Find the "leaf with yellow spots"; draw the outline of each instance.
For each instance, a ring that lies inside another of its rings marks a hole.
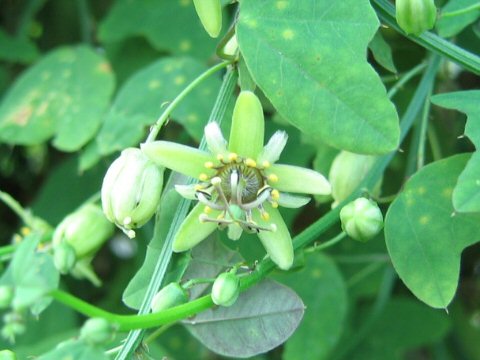
[[[172,101],[185,87],[207,68],[201,63],[191,58],[183,57],[166,57],[144,68],[133,75],[121,88],[106,116],[104,123],[97,138],[98,151],[104,155],[135,145],[144,137],[149,126],[155,122],[165,108],[165,105]],[[212,77],[207,79],[187,96],[172,113],[172,120],[181,124],[194,139],[200,140],[203,134],[203,130],[214,102],[216,94],[220,86],[220,79]]]
[[[388,98],[380,78],[367,61],[366,55],[368,45],[378,28],[379,22],[368,0],[345,0],[341,1],[319,0],[274,0],[270,1],[242,0],[236,29],[240,49],[251,76],[283,118],[311,137],[324,142],[331,146],[357,153],[380,154],[394,150],[398,146],[399,136],[398,114]]]
[[[478,225],[480,221],[480,215],[454,213],[451,197],[452,190],[460,173],[469,159],[469,155],[458,155],[427,165],[410,179],[402,192],[391,205],[385,218],[385,235],[387,247],[395,269],[407,287],[422,301],[435,308],[446,308],[454,297],[459,279],[460,261],[461,254],[464,249],[480,240]]]
[[[460,175],[453,191],[453,203],[456,211],[461,212],[480,212],[480,117],[480,109],[478,105],[480,102],[480,90],[470,90],[436,95],[430,99],[435,104],[450,109],[454,109],[463,112],[468,116],[465,128],[465,133],[474,144],[476,149],[463,171]]]
[[[43,143],[53,137],[53,145],[57,148],[64,151],[75,151],[79,149],[94,137],[100,125],[114,89],[114,77],[106,60],[89,47],[81,46],[79,47],[67,47],[56,50],[46,55],[37,63],[21,75],[6,95],[0,106],[0,141],[10,144],[21,145],[35,145]]]

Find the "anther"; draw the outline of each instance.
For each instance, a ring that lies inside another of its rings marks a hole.
[[[221,154],[217,154],[216,158],[218,159],[216,160],[223,161],[224,160],[224,156]]]
[[[256,168],[256,163],[253,159],[249,158],[248,157],[245,161],[245,165],[248,165],[246,166]]]
[[[271,165],[269,161],[263,161],[262,165],[264,169],[265,168],[269,168]]]
[[[271,230],[272,232],[276,232],[277,231],[277,227],[276,224],[271,224]]]
[[[31,229],[28,227],[25,226],[20,229],[20,233],[24,236],[26,236],[30,234],[31,233]]]
[[[130,217],[126,217],[125,219],[124,217],[123,224],[123,225],[127,225],[126,226],[132,223],[132,218]]]
[[[208,179],[208,178],[207,174],[203,173],[202,172],[199,176],[199,180],[202,181],[207,181]]]
[[[204,166],[208,169],[212,169],[214,166],[213,162],[209,161],[208,161],[204,163]]]
[[[280,198],[280,194],[278,190],[277,189],[273,189],[270,194],[272,199],[274,200],[278,200]]]
[[[208,206],[205,206],[204,209],[204,213],[206,214],[210,214],[212,212],[212,208]]]
[[[231,153],[228,155],[228,159],[231,161],[236,161],[238,159],[238,155],[235,153]]]
[[[269,180],[272,182],[278,182],[278,176],[274,174],[270,174],[268,177],[268,181]]]
[[[278,206],[279,206],[277,202],[273,201],[271,204],[272,207],[274,208],[278,208]]]
[[[131,239],[135,238],[136,236],[136,234],[134,230],[131,229],[125,232],[125,234]]]
[[[215,177],[210,180],[211,184],[215,186],[220,184],[222,181],[220,177],[217,176]]]
[[[194,190],[197,191],[201,190],[204,188],[199,184],[197,184],[194,186]]]
[[[270,218],[270,214],[269,216],[268,212],[264,211],[261,213],[261,217],[264,221],[268,221]]]

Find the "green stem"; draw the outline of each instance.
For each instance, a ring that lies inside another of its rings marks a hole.
[[[0,258],[2,258],[4,256],[12,254],[15,250],[16,246],[14,245],[8,245],[0,247]]]
[[[29,0],[26,5],[20,17],[16,33],[18,37],[24,38],[28,37],[29,29],[31,23],[36,13],[39,11],[46,1],[47,0]]]
[[[427,95],[422,115],[420,126],[419,140],[417,160],[417,170],[422,168],[425,163],[425,152],[427,133],[428,128],[431,104],[430,99],[432,93],[433,85]]]
[[[333,238],[321,244],[317,245],[316,243],[311,247],[307,249],[305,249],[305,253],[311,253],[325,249],[333,246],[348,236],[345,232],[341,232]]]
[[[153,332],[147,337],[146,338],[144,342],[147,344],[151,343],[154,340],[160,336],[166,331],[174,325],[177,323],[170,323],[159,328]]]
[[[448,12],[442,12],[440,16],[441,18],[452,17],[466,14],[467,13],[480,9],[480,3],[478,3],[469,6],[462,9],[457,10]]]
[[[194,89],[206,79],[218,71],[226,67],[231,64],[231,61],[224,61],[208,69],[189,84],[167,107],[152,127],[148,136],[145,142],[151,142],[155,140],[160,130],[163,125],[167,120],[172,112],[183,99]]]
[[[353,264],[364,263],[379,262],[383,263],[390,262],[390,257],[386,254],[369,254],[367,255],[334,255],[333,258],[337,263]]]
[[[90,13],[88,4],[87,0],[76,0],[78,13],[79,14],[79,18],[81,33],[82,42],[88,44],[93,44],[92,37],[92,21],[90,17]]]
[[[362,269],[347,280],[346,285],[350,288],[354,286],[364,279],[366,278],[378,270],[383,266],[385,265],[385,262],[374,262],[370,264],[369,264]]]
[[[197,278],[195,279],[191,279],[188,281],[183,285],[181,286],[185,289],[188,289],[196,285],[200,284],[211,283],[212,283],[216,280],[213,278]]]
[[[394,194],[390,195],[376,198],[373,198],[376,202],[382,204],[386,204],[390,203],[394,201],[398,195],[399,194]]]
[[[442,153],[439,139],[438,138],[436,131],[433,125],[429,124],[427,131],[427,134],[431,149],[433,158],[434,162],[435,161],[442,159]]]
[[[1,191],[0,192],[0,201],[4,202],[4,204],[8,206],[12,211],[18,215],[18,216],[28,227],[33,228],[33,222],[32,217],[29,211],[23,208],[18,201],[17,201],[9,194],[5,192]]]
[[[371,0],[373,6],[376,10],[378,15],[382,22],[394,29],[398,32],[427,49],[435,53],[450,59],[466,69],[476,74],[480,74],[480,57],[469,52],[462,48],[457,46],[450,42],[431,32],[425,32],[418,37],[406,35],[402,29],[398,25],[395,19],[395,6],[387,0]]]
[[[409,81],[414,77],[419,74],[425,69],[426,65],[425,63],[421,63],[410,70],[403,75],[389,90],[387,94],[387,95],[390,99],[394,97],[399,90]]]

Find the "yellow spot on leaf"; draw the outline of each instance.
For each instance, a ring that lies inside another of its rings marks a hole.
[[[31,117],[31,116],[33,112],[33,107],[30,105],[24,105],[13,114],[12,113],[11,122],[16,125],[21,126],[26,126]]]
[[[190,5],[190,0],[180,0],[179,3],[181,7],[186,7]]]
[[[41,116],[45,113],[48,108],[49,104],[48,102],[42,102],[38,107],[36,111],[36,114],[37,116]]]
[[[426,215],[424,215],[420,217],[419,222],[420,224],[425,225],[429,223],[430,219],[430,217]]]
[[[184,40],[180,42],[180,46],[179,47],[181,51],[186,52],[190,50],[192,46],[191,42],[188,40]]]
[[[259,25],[258,24],[257,20],[253,19],[244,19],[244,23],[250,28],[255,28]]]
[[[443,188],[442,195],[448,199],[450,199],[452,197],[453,189],[452,187],[448,187],[444,189]]]
[[[42,72],[41,76],[42,80],[47,80],[51,77],[51,73],[47,71],[43,71],[45,72]]]
[[[289,4],[289,2],[284,0],[280,0],[276,2],[276,8],[279,10],[284,10]]]
[[[425,194],[426,192],[426,191],[425,187],[419,187],[417,190],[418,194],[421,195]]]
[[[152,90],[161,87],[161,82],[158,80],[151,80],[148,85],[148,88]]]
[[[182,85],[186,80],[184,76],[177,76],[176,78],[175,76],[174,83],[177,85]]]
[[[112,70],[111,65],[107,62],[101,62],[97,67],[97,71],[101,73],[105,73],[108,74],[112,72]]]
[[[70,77],[72,72],[71,71],[70,69],[67,69],[62,72],[62,77],[64,78],[68,78]]]
[[[173,71],[174,69],[173,65],[171,64],[169,64],[165,66],[164,69],[165,73],[169,73]]]
[[[192,113],[188,115],[186,119],[187,119],[188,122],[197,122],[198,120],[198,115],[193,113]]]
[[[293,30],[291,29],[285,29],[282,33],[282,37],[286,40],[290,40],[294,38],[295,34]]]
[[[314,269],[312,272],[312,276],[313,278],[317,278],[317,279],[322,277],[322,271],[319,269]]]

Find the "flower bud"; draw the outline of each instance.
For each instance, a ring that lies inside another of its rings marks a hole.
[[[371,239],[379,233],[383,226],[383,217],[381,211],[376,203],[366,198],[358,198],[342,208],[340,212],[340,217],[343,230],[352,238],[358,241],[365,242]]]
[[[217,38],[221,30],[222,24],[222,19],[221,0],[194,0],[194,6],[203,26],[207,32],[212,38]]]
[[[26,330],[26,327],[24,323],[24,319],[22,318],[21,314],[15,312],[11,312],[6,314],[3,316],[4,326],[1,331],[3,337],[12,341],[15,339],[15,336],[23,334]]]
[[[76,256],[75,249],[71,245],[66,242],[61,242],[60,244],[54,247],[54,264],[58,271],[62,274],[66,274],[70,272],[74,266],[76,262]]]
[[[64,242],[70,245],[74,249],[77,260],[94,254],[113,233],[113,227],[103,214],[101,208],[92,204],[87,204],[65,218],[56,228],[53,235],[53,245],[56,253],[58,245]],[[65,268],[71,260],[71,254],[66,255],[68,251],[66,247],[59,251],[58,259],[60,268]],[[63,258],[64,255],[68,256]]]
[[[213,284],[211,296],[214,303],[217,305],[228,307],[234,304],[238,297],[240,292],[239,288],[240,284],[238,277],[230,272],[226,272],[219,275]]]
[[[160,290],[154,297],[152,301],[151,308],[152,312],[159,312],[166,309],[188,302],[188,296],[186,290],[181,286],[178,283],[172,282]]]
[[[5,309],[9,307],[10,306],[13,299],[14,294],[13,289],[11,286],[5,285],[1,285],[0,288],[0,309]]]
[[[436,8],[433,0],[396,0],[396,17],[398,25],[408,34],[413,34],[417,36],[429,29],[433,28],[436,18]]]
[[[103,344],[107,342],[113,338],[114,330],[111,325],[108,321],[102,318],[91,318],[86,321],[82,327],[80,331],[80,338],[91,344],[96,345]]]
[[[1,350],[0,353],[0,360],[16,360],[17,358],[15,354],[15,353],[10,350]]]
[[[129,148],[122,151],[121,156],[112,163],[107,172],[103,181],[101,194],[103,211],[108,219],[119,227],[132,239],[135,235],[134,229],[143,225],[153,216],[157,208],[160,198],[163,182],[163,169],[154,164],[140,149],[134,148]]]
[[[340,202],[344,200],[357,188],[373,166],[376,160],[376,156],[362,155],[345,151],[341,151],[335,158],[330,169],[329,176],[329,180],[332,187],[332,196],[335,200],[331,207],[336,207]],[[381,183],[381,179],[375,188],[374,194],[379,193]]]

